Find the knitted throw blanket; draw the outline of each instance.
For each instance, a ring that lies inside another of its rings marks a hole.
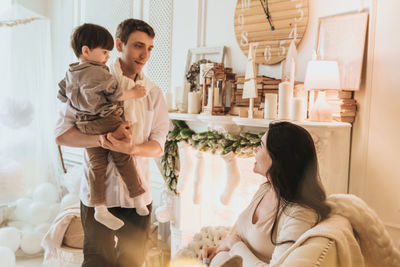
[[[144,139],[143,130],[145,117],[144,102],[144,98],[136,98],[134,99],[129,99],[124,101],[124,110],[125,120],[132,122],[132,128],[133,132],[132,137],[132,144],[141,144],[145,141]],[[124,90],[130,90],[137,84],[144,86],[143,75],[141,72],[138,76],[139,79],[136,82],[128,77],[124,76],[122,71],[119,58],[118,58],[110,65],[110,70],[115,79],[118,81],[118,85]]]
[[[333,194],[326,199],[332,209],[332,213],[340,215],[348,219],[359,240],[360,247],[365,261],[365,266],[384,266],[391,267],[400,266],[400,252],[394,245],[383,223],[372,209],[361,199],[355,195],[347,194]]]

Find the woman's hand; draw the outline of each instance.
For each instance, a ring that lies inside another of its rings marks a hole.
[[[207,248],[203,248],[199,256],[199,260],[202,261],[204,260],[202,259],[210,259],[207,261],[211,262],[211,261],[215,256],[217,254],[216,249],[217,251],[217,247],[211,247]]]
[[[230,251],[230,250],[233,246],[235,244],[238,242],[242,241],[240,237],[236,234],[231,234],[224,238],[219,245],[215,247],[205,248],[201,251],[199,258],[202,262],[203,258],[208,258],[210,262],[211,262],[214,257],[220,252],[225,251]]]

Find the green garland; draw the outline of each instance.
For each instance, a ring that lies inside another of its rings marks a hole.
[[[164,179],[169,189],[177,194],[176,187],[179,176],[179,170],[178,166],[179,158],[178,147],[177,143],[181,141],[185,141],[193,147],[201,151],[214,154],[218,153],[224,155],[231,152],[240,157],[250,157],[254,155],[255,148],[259,146],[261,137],[264,135],[264,132],[258,134],[248,133],[240,133],[240,135],[227,134],[222,134],[215,131],[209,131],[197,133],[190,129],[184,121],[172,120],[174,127],[174,129],[168,133],[163,156],[162,156],[161,161]]]

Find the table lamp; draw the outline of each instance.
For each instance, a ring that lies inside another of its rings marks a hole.
[[[308,62],[305,78],[304,87],[308,90],[318,90],[318,94],[317,99],[311,108],[310,113],[309,119],[312,121],[317,121],[328,122],[332,121],[332,112],[331,108],[326,100],[325,90],[336,90],[340,89],[339,69],[336,61],[327,61],[313,60]]]

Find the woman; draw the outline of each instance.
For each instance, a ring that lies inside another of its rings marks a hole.
[[[211,266],[219,266],[229,258],[236,255],[240,256],[243,261],[242,266],[267,266],[267,263],[277,261],[281,256],[302,234],[327,217],[330,211],[329,206],[325,203],[326,196],[319,179],[317,158],[314,144],[311,136],[304,128],[288,122],[272,122],[267,133],[262,137],[261,144],[256,153],[254,171],[266,177],[266,182],[262,184],[249,205],[238,218],[231,233],[216,247],[207,248],[202,251],[201,259],[211,260]]]

